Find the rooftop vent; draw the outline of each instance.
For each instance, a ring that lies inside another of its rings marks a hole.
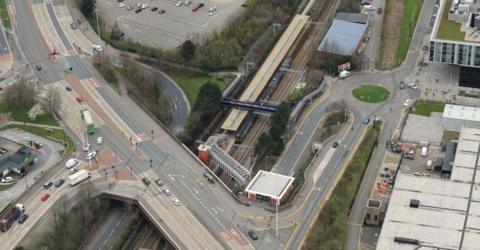
[[[416,199],[411,199],[410,202],[409,206],[412,208],[418,208],[420,203],[420,201]]]
[[[394,242],[399,243],[409,244],[414,245],[419,245],[419,240],[415,239],[412,239],[403,237],[399,237],[395,236],[394,238]]]

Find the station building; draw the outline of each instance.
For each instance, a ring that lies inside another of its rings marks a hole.
[[[292,185],[294,180],[294,177],[264,171],[260,170],[248,185],[245,191],[247,194],[248,199],[253,200],[266,201],[271,203],[271,205],[275,205],[278,200],[279,205],[288,198],[288,195],[292,189]]]
[[[0,176],[6,175],[11,171],[15,172],[21,175],[25,174],[28,168],[34,163],[35,157],[32,153],[31,149],[24,145],[8,139],[4,137],[0,137]]]

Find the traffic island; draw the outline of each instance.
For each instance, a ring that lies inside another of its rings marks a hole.
[[[355,88],[352,92],[353,96],[357,99],[363,102],[372,103],[377,103],[382,102],[388,99],[390,93],[389,92],[386,88],[376,85],[362,85],[362,86]]]

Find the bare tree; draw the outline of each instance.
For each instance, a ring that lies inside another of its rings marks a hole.
[[[5,89],[3,95],[3,101],[6,102],[9,107],[13,109],[33,104],[37,93],[34,85],[24,79],[20,79],[14,84],[6,88]]]
[[[58,112],[60,108],[62,103],[62,99],[61,94],[57,87],[50,87],[47,89],[46,98],[46,103],[45,105],[48,110],[51,114],[57,113]]]

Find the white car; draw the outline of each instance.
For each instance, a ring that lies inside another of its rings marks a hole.
[[[103,137],[98,137],[97,140],[97,144],[102,144],[103,142]]]
[[[181,7],[183,3],[180,1],[178,1],[175,6],[177,7]]]
[[[6,177],[2,179],[2,183],[9,183],[13,182],[13,178],[9,176]]]
[[[172,203],[176,206],[180,206],[181,203],[180,202],[176,197],[172,197],[174,198],[171,198]]]
[[[209,12],[213,12],[216,11],[217,7],[216,9],[216,6],[213,6],[209,8]]]
[[[103,48],[99,45],[93,45],[92,47],[94,51],[99,53],[103,51]]]
[[[74,158],[71,158],[73,159],[69,159],[65,164],[65,166],[68,170],[69,169],[73,167],[79,163],[79,160],[78,160]]]
[[[89,143],[85,144],[83,147],[83,151],[88,152],[91,146]]]
[[[95,158],[97,153],[95,152],[97,151],[93,151],[89,153],[88,153],[86,158],[87,160],[91,160]]]
[[[411,104],[411,100],[410,99],[408,99],[406,100],[405,101],[403,104],[405,108],[406,107],[410,105]]]
[[[171,195],[171,191],[167,188],[164,188],[163,191],[166,196],[170,196]]]
[[[119,8],[123,8],[127,5],[124,3],[120,3],[119,6]]]
[[[193,1],[187,0],[184,2],[185,7],[186,6],[189,6],[192,2]]]
[[[141,9],[145,9],[149,7],[150,5],[146,3],[141,5]]]
[[[412,83],[408,85],[410,86],[409,87],[416,90],[417,88],[417,84],[413,83]]]
[[[213,16],[215,13],[215,11],[209,11],[208,16]]]

